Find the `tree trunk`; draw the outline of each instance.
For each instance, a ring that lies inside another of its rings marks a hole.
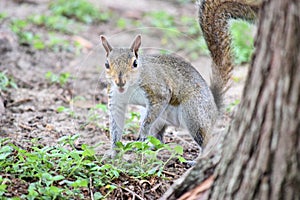
[[[223,151],[223,157],[216,172],[217,175],[209,199],[300,199],[300,0],[273,0],[265,2],[261,13],[261,17],[256,44],[256,51],[244,90],[243,100],[239,110],[228,132]]]
[[[262,7],[256,43],[256,50],[244,89],[243,99],[224,141],[221,160],[214,174],[214,182],[206,194],[201,193],[196,197],[185,199],[197,199],[201,196],[210,199],[275,199],[296,200],[300,199],[300,0],[266,0]],[[186,180],[192,179],[188,175]]]

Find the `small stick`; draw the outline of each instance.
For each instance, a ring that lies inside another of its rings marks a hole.
[[[175,177],[178,176],[176,174],[163,170],[162,172],[165,174]]]
[[[27,130],[32,131],[34,129],[26,125],[20,123],[19,126],[20,127]]]
[[[134,192],[126,188],[121,187],[122,189],[126,191],[131,193],[133,195],[133,199],[135,199],[135,197],[137,197],[141,200],[145,200],[143,198]]]
[[[89,179],[90,179],[89,189],[90,191],[91,200],[94,200],[93,190],[91,189],[93,189],[92,182],[92,178],[91,175]]]

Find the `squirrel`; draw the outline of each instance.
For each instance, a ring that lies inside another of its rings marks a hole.
[[[111,142],[111,158],[116,155],[115,147],[117,142],[121,139],[124,123],[127,105],[131,104],[143,106],[146,110],[141,120],[138,139],[140,141],[144,141],[149,135],[157,137],[162,143],[165,129],[169,126],[182,127],[187,130],[199,146],[200,150],[204,147],[207,142],[217,118],[222,111],[224,93],[227,89],[233,67],[231,53],[231,40],[228,28],[230,18],[239,19],[254,20],[258,14],[259,4],[248,0],[241,1],[233,0],[203,0],[199,2],[199,23],[201,28],[213,61],[212,67],[211,86],[208,85],[197,70],[188,62],[178,57],[170,55],[140,55],[139,50],[141,43],[141,35],[137,35],[129,48],[113,48],[109,43],[105,36],[101,35],[100,38],[103,46],[106,52],[106,60],[105,65],[106,77],[109,83],[107,88],[108,94],[109,123]]]

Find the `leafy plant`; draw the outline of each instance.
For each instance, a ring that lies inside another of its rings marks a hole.
[[[16,90],[17,86],[17,85],[12,78],[6,77],[8,76],[4,73],[6,72],[0,72],[0,90],[6,90],[10,87],[15,88]]]
[[[19,19],[14,19],[16,20],[12,20],[10,24],[11,30],[16,33],[18,37],[21,44],[27,44],[31,45],[36,49],[44,49],[45,47],[44,41],[42,39],[40,35],[32,33],[31,31],[28,31],[25,29],[28,25],[28,21]]]
[[[62,112],[66,113],[72,117],[75,117],[75,113],[74,110],[70,109],[72,108],[67,108],[63,106],[60,106],[55,110],[59,113],[64,113]]]
[[[109,13],[107,12],[101,12],[93,5],[87,1],[85,0],[75,0],[69,1],[61,0],[57,0],[52,3],[51,2],[50,8],[52,12],[56,15],[66,16],[66,17],[70,18],[74,18],[79,21],[82,22],[89,24],[95,22],[101,21],[105,21],[109,19]]]
[[[46,79],[50,81],[50,83],[57,83],[62,86],[64,86],[69,80],[71,76],[70,73],[66,72],[65,73],[61,73],[58,75],[53,73],[49,71],[50,72],[47,72],[45,76],[46,78]]]
[[[165,28],[175,27],[175,24],[174,17],[166,12],[167,11],[160,10],[162,11],[157,11],[151,12],[148,14],[151,18],[151,24],[156,27]]]
[[[94,199],[105,199],[116,187],[112,182],[122,176],[143,177],[162,176],[163,169],[170,159],[176,157],[182,160],[182,147],[178,146],[172,148],[168,145],[161,144],[157,139],[149,136],[148,142],[133,142],[126,145],[119,144],[121,154],[134,150],[140,158],[131,163],[127,162],[122,159],[117,159],[109,160],[105,163],[96,155],[94,149],[84,144],[79,149],[75,147],[75,142],[79,135],[65,136],[59,139],[57,145],[53,146],[45,146],[38,143],[36,139],[27,142],[27,149],[12,143],[10,139],[0,139],[0,171],[3,172],[0,176],[0,194],[5,196],[8,189],[14,187],[14,182],[10,180],[17,180],[20,185],[28,185],[27,190],[20,198],[25,199],[86,199],[88,196],[84,191],[90,190],[91,184],[94,189]],[[165,162],[158,159],[158,155],[163,149],[171,152],[170,158]],[[158,150],[152,151],[152,146]]]
[[[9,181],[7,178],[2,178],[4,177],[0,176],[0,196],[2,196],[7,190],[6,191],[7,185],[6,183]]]
[[[231,32],[233,40],[232,44],[235,57],[235,62],[238,64],[249,62],[254,49],[254,40],[252,35],[253,29],[253,25],[252,27],[249,23],[242,21],[236,21],[238,20],[231,22]]]
[[[1,12],[0,13],[0,21],[1,21],[7,17],[8,16],[7,13]]]
[[[39,26],[44,26],[49,29],[52,30],[59,31],[65,33],[74,33],[74,26],[75,24],[73,20],[60,15],[34,15],[30,17],[29,18],[30,22],[31,22]]]
[[[7,141],[1,140],[0,145],[0,171],[7,175],[8,173],[10,178],[18,179],[22,182],[29,182],[28,194],[23,194],[22,199],[33,199],[38,197],[40,199],[84,199],[83,190],[87,190],[91,179],[92,183],[95,188],[105,187],[109,182],[118,177],[113,166],[101,164],[95,155],[95,151],[84,144],[81,150],[77,150],[74,146],[74,141],[78,138],[78,134],[74,136],[66,136],[60,139],[57,146],[43,146],[34,141],[28,141],[33,146],[27,150]],[[7,182],[3,186],[0,187],[0,192],[5,192],[8,187],[13,187],[13,183]],[[2,176],[0,182],[3,183],[6,178]],[[101,197],[99,193],[97,197]],[[71,148],[66,148],[68,146]]]
[[[178,2],[180,4],[186,4],[196,2],[193,0],[175,0],[175,2]]]
[[[143,178],[150,177],[154,175],[157,176],[161,176],[166,164],[172,159],[175,158],[179,159],[182,163],[186,160],[182,157],[183,152],[183,148],[178,145],[172,148],[169,144],[162,144],[159,140],[152,136],[149,136],[146,142],[134,141],[136,142],[130,142],[124,145],[120,142],[117,143],[118,148],[117,149],[119,157],[123,157],[126,153],[135,152],[136,159],[132,159],[132,162],[125,161],[121,159],[116,159],[111,161],[113,165],[118,167],[122,172],[127,174],[130,176],[138,178]],[[159,155],[160,155],[162,151],[170,153],[170,155],[167,161],[163,161],[159,159]],[[130,169],[129,171],[126,169]],[[152,150],[155,149],[155,151]]]
[[[125,29],[127,25],[128,22],[126,22],[128,21],[123,18],[121,18],[117,20],[117,27],[121,29]]]
[[[46,46],[55,52],[59,52],[61,50],[68,50],[73,47],[72,46],[73,44],[68,41],[68,40],[56,35],[55,33],[49,33],[48,36],[46,43]]]
[[[178,19],[175,18],[175,16],[171,15],[165,11],[158,11],[154,12],[150,12],[147,16],[151,19],[150,22],[151,25],[158,28],[162,31],[163,35],[160,42],[164,45],[171,44],[173,43],[176,47],[176,51],[183,50],[186,52],[189,59],[196,60],[199,56],[199,52],[204,54],[208,54],[209,52],[206,45],[205,41],[201,35],[202,35],[200,31],[199,25],[196,19],[192,17],[183,16]],[[164,51],[161,53],[169,53],[168,51]]]
[[[146,15],[151,19],[150,21],[151,25],[158,28],[163,30],[164,36],[162,39],[162,43],[166,43],[168,39],[176,37],[180,32],[176,26],[175,20],[174,16],[171,15],[165,11],[161,10],[161,11],[150,12],[150,13]]]

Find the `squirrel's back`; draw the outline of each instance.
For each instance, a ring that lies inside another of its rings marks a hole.
[[[143,65],[150,71],[155,70],[160,71],[157,73],[162,73],[166,72],[166,77],[168,73],[175,73],[176,75],[174,78],[177,76],[181,76],[185,79],[188,78],[190,82],[191,81],[195,82],[200,81],[200,82],[204,81],[205,82],[204,80],[198,71],[188,62],[182,58],[177,56],[171,55],[157,55],[153,54],[155,55],[148,55],[142,56],[141,60]],[[156,69],[151,67],[151,65],[155,65],[160,66]],[[173,77],[168,77],[171,78]],[[190,79],[193,78],[192,80]]]
[[[162,79],[166,83],[165,85],[170,87],[171,91],[175,93],[181,93],[182,95],[193,94],[197,95],[197,92],[202,93],[208,97],[211,96],[214,102],[212,94],[210,95],[209,87],[199,72],[188,62],[181,58],[177,56],[169,55],[146,55],[140,57],[143,70],[141,70],[141,74],[142,73],[148,74],[141,77],[149,77],[149,73],[151,77],[148,84],[157,84],[153,80],[160,80],[159,84],[161,84]],[[143,85],[148,80],[143,80]]]

